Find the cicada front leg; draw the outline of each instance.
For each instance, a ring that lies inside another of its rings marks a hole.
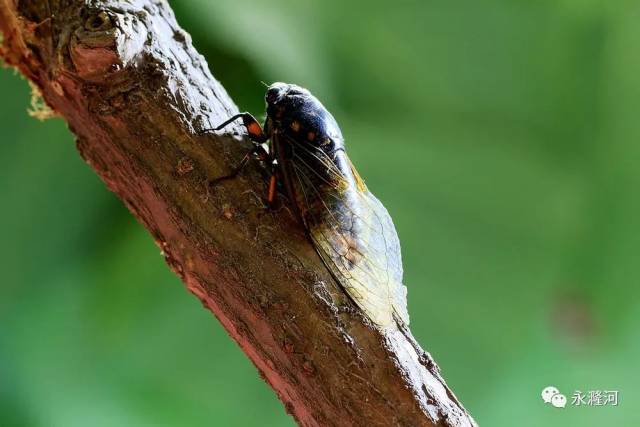
[[[253,144],[252,149],[248,152],[245,155],[229,174],[210,180],[208,185],[213,186],[222,181],[234,178],[240,173],[253,156],[259,160],[264,161],[270,160],[270,155],[264,148],[262,144],[268,140],[267,136],[258,122],[251,114],[245,112],[233,116],[221,124],[214,128],[203,130],[201,133],[220,130],[236,120],[241,118],[248,135]]]
[[[261,144],[267,141],[268,137],[267,136],[258,122],[251,114],[247,112],[243,112],[235,115],[231,117],[227,120],[221,124],[214,128],[202,130],[201,133],[206,133],[212,131],[216,131],[220,130],[236,120],[242,118],[244,127],[246,128],[249,137],[252,141],[256,143]]]

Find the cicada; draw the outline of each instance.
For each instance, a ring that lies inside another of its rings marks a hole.
[[[282,187],[315,248],[325,264],[340,285],[372,322],[381,327],[409,323],[407,307],[406,287],[402,284],[403,273],[399,240],[390,215],[378,199],[370,192],[345,151],[344,139],[336,120],[316,97],[300,86],[278,82],[269,86],[266,93],[266,118],[263,128],[250,113],[239,113],[212,130],[219,130],[240,118],[254,146],[230,175],[218,178],[216,182],[236,175],[253,156],[265,161],[271,172],[268,195],[268,203],[273,203],[278,187]]]

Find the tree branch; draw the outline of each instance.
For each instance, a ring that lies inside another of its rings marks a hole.
[[[264,208],[261,201],[266,191],[260,168],[254,164],[239,178],[209,191],[206,179],[226,173],[250,146],[244,139],[217,135],[199,136],[198,130],[209,128],[238,111],[236,107],[210,73],[204,59],[191,45],[190,36],[179,27],[167,3],[159,0],[96,1],[60,0],[0,0],[0,28],[4,35],[2,55],[7,63],[16,67],[38,87],[49,106],[67,120],[76,137],[79,153],[154,237],[170,267],[217,318],[246,353],[298,423],[305,426],[389,425],[418,426],[471,426],[475,424],[445,384],[430,356],[421,350],[408,332],[397,332],[384,336],[364,319],[334,281],[287,208],[274,213]]]

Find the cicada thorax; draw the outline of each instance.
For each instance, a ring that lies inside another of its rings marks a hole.
[[[289,178],[295,204],[304,224],[311,232],[322,231],[331,241],[333,247],[338,249],[338,255],[355,260],[355,253],[360,230],[354,227],[353,215],[363,209],[358,205],[357,184],[350,163],[345,153],[342,137],[334,122],[319,111],[308,108],[297,111],[280,122],[275,121],[271,123],[276,125],[274,139],[279,160]]]
[[[292,98],[289,103],[270,106],[265,126],[271,136],[275,156],[281,168],[290,181],[287,185],[293,188],[294,201],[301,215],[310,210],[321,210],[326,202],[319,195],[329,191],[338,192],[339,197],[353,182],[348,164],[341,159],[340,153],[344,153],[344,145],[341,133],[333,117],[316,101],[308,97],[301,96]]]

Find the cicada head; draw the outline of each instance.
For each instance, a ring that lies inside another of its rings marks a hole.
[[[269,86],[265,95],[265,100],[268,107],[279,103],[285,96],[293,85],[281,82],[275,82]]]
[[[294,84],[276,82],[268,87],[265,97],[270,133],[277,132],[296,142],[311,148],[321,149],[329,154],[344,147],[343,138],[340,130],[335,120],[319,100],[306,89]]]

